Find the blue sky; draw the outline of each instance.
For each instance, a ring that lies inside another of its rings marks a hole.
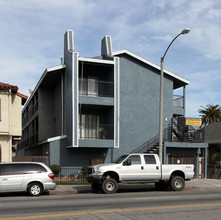
[[[186,109],[186,117],[199,117],[198,109],[208,104],[221,105],[221,88],[219,84],[221,80],[221,7],[220,0],[120,0],[51,0],[0,0],[0,50],[1,82],[17,85],[21,93],[29,95],[28,88],[33,89],[46,68],[60,64],[60,59],[63,55],[63,38],[67,29],[74,30],[75,49],[84,57],[92,57],[100,55],[101,39],[106,35],[111,35],[112,39],[113,51],[127,49],[160,66],[160,58],[173,38],[183,29],[187,27],[191,29],[190,34],[180,36],[173,44],[167,54],[164,61],[164,67],[190,81],[186,89],[187,96]]]

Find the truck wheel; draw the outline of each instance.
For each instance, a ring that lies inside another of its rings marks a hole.
[[[92,192],[97,193],[98,193],[101,188],[101,185],[98,183],[93,183],[91,184]]]
[[[170,184],[171,189],[175,191],[181,191],[183,190],[185,186],[185,182],[183,178],[179,176],[174,176],[171,181]]]
[[[102,184],[102,189],[104,192],[104,193],[108,194],[112,194],[116,192],[118,188],[118,184],[117,183],[114,179],[110,178],[108,178],[104,180]]]

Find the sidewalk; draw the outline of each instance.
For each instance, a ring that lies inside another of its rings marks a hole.
[[[205,189],[209,190],[209,189],[213,190],[218,189],[216,190],[221,190],[221,180],[213,179],[194,179],[190,181],[186,181],[185,189],[188,190],[194,189],[195,190],[201,190]],[[50,194],[53,195],[75,194],[82,193],[80,194],[87,193],[91,193],[91,186],[89,185],[57,185],[55,190],[50,191]],[[135,189],[140,190],[147,188],[147,185],[142,184],[138,184],[134,185],[130,184],[128,185],[120,185],[119,188],[120,189],[124,188],[124,192],[125,190],[132,191],[130,190],[134,191]],[[150,184],[149,188],[153,188],[153,186],[154,185]]]
[[[217,189],[221,190],[221,179],[194,179],[190,181],[186,181],[186,186],[187,188],[190,187],[198,189]]]

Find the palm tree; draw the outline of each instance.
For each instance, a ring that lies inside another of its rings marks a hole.
[[[202,118],[202,123],[206,125],[208,125],[208,124],[216,122],[221,121],[221,107],[218,105],[206,105],[206,107],[201,106],[202,109],[200,109],[198,110],[201,115],[200,115]]]

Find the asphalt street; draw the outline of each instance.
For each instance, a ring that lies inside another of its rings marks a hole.
[[[193,179],[193,180],[185,182],[185,188],[184,190],[192,189],[193,190],[213,190],[220,189],[221,191],[221,179]],[[91,186],[89,185],[57,185],[55,190],[49,192],[53,195],[66,194],[88,193],[91,192]],[[120,184],[119,186],[119,190],[117,191],[129,191],[127,192],[139,190],[146,190],[147,188],[151,188],[150,189],[154,187],[154,184]]]

